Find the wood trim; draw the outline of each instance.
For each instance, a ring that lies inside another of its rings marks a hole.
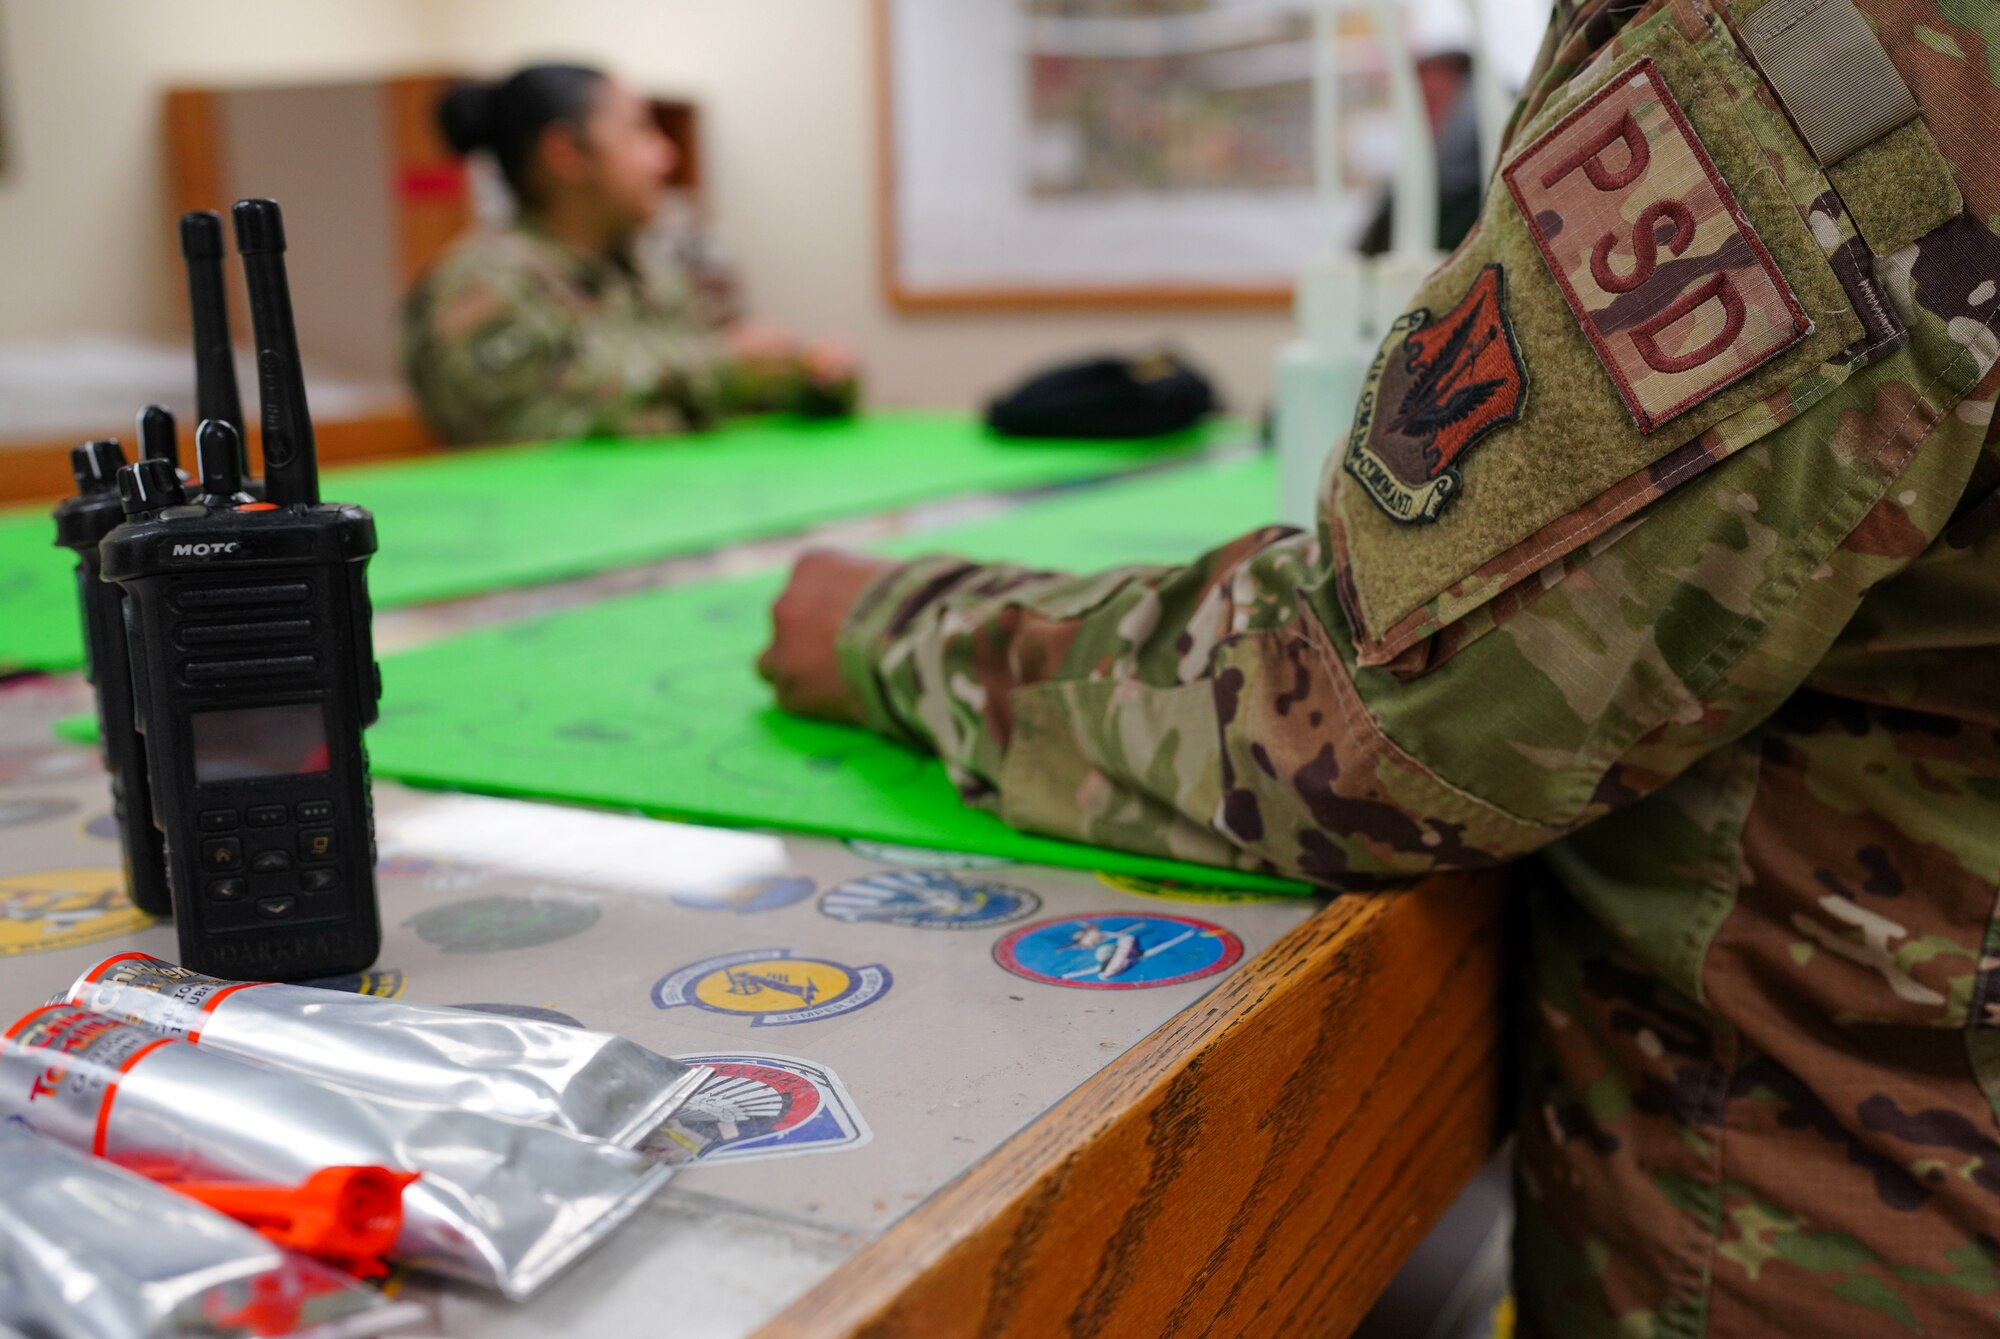
[[[1078,286],[1058,288],[916,288],[903,282],[898,269],[899,243],[896,212],[895,153],[890,0],[874,0],[871,5],[876,159],[877,267],[884,301],[896,311],[914,314],[992,310],[1041,310],[1278,309],[1293,301],[1292,285],[1149,285],[1106,287]]]
[[[223,159],[218,91],[207,89],[177,88],[166,91],[163,110],[170,221],[189,211],[222,208],[226,202],[227,167]]]
[[[1488,1156],[1503,1131],[1501,1067],[1502,875],[1433,878],[1404,892],[1339,897],[894,1226],[760,1331],[760,1339],[855,1335],[881,1339],[1013,1336],[1333,1335],[1349,1333],[1423,1234]]]
[[[439,99],[457,77],[443,72],[390,79],[384,82],[392,179],[384,186],[396,236],[399,288],[406,293],[426,269],[473,221],[472,196],[464,164],[450,149],[437,126],[435,111]]]
[[[314,423],[318,457],[322,466],[429,454],[440,450],[439,443],[413,412],[405,409],[389,409],[378,414],[348,419],[328,419]],[[0,504],[50,503],[75,491],[68,458],[70,448],[84,437],[56,441],[0,443]],[[193,460],[193,423],[181,423],[179,435],[182,463]],[[126,437],[130,452],[130,425],[102,434]],[[255,424],[249,426],[253,440],[258,435]]]

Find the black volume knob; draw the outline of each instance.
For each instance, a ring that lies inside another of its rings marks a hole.
[[[171,462],[156,458],[147,458],[122,468],[117,475],[119,493],[126,515],[131,516],[183,503],[185,496],[177,471]]]
[[[116,476],[126,463],[123,451],[117,439],[106,438],[94,440],[72,447],[70,457],[73,474],[80,492],[85,494],[108,493],[116,487]]]

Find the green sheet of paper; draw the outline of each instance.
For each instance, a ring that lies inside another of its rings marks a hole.
[[[773,827],[1156,877],[1289,892],[1300,885],[1024,835],[963,804],[938,762],[865,732],[781,714],[752,668],[783,573],[650,591],[446,641],[386,659],[383,717],[367,736],[374,772],[414,784],[593,804],[721,825]],[[1113,482],[1021,508],[993,521],[882,546],[902,555],[942,550],[1081,571],[1139,561],[1182,561],[1273,519],[1276,483],[1268,459],[1225,465],[1200,465],[1145,479]]]
[[[693,438],[581,441],[495,449],[327,472],[322,495],[367,506],[375,513],[381,550],[369,567],[370,590],[377,607],[395,607],[574,577],[960,494],[1028,488],[1121,473],[1244,432],[1242,425],[1221,422],[1171,437],[1124,443],[1008,441],[991,436],[972,418],[960,414],[881,412],[850,420],[745,419]],[[82,664],[72,555],[53,546],[53,524],[46,508],[0,511],[0,672],[73,669]]]

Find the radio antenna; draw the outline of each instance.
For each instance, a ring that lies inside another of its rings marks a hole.
[[[181,248],[186,270],[191,311],[196,380],[196,423],[213,420],[229,423],[237,431],[240,451],[244,445],[244,422],[236,377],[223,274],[224,243],[221,219],[214,211],[190,211],[180,219]],[[239,473],[248,476],[248,456],[239,462]]]
[[[237,246],[242,259],[256,348],[266,500],[280,506],[318,503],[319,496],[315,442],[306,397],[284,259],[285,243],[280,207],[270,199],[244,199],[232,206]]]

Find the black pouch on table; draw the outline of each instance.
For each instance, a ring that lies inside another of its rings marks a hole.
[[[1132,358],[1102,357],[1046,369],[987,405],[985,424],[997,434],[1036,438],[1134,438],[1156,436],[1188,428],[1220,407],[1210,381],[1170,352],[1158,351]]]

